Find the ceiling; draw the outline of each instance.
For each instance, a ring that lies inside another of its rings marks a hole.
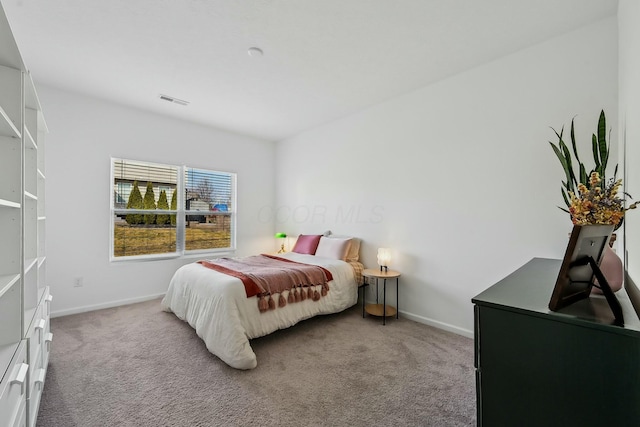
[[[1,0],[23,57],[36,82],[105,99],[170,116],[268,140],[280,140],[347,115],[387,99],[408,92],[617,13],[617,0],[106,0]],[[191,102],[186,106],[159,100],[160,93]],[[247,50],[258,46],[265,54],[261,57],[249,56]]]

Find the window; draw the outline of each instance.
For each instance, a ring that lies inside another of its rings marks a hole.
[[[113,195],[111,207],[112,217],[112,259],[122,259],[177,256],[189,253],[227,251],[235,249],[235,221],[236,175],[231,173],[180,166],[167,165],[120,159],[112,159],[112,191]]]

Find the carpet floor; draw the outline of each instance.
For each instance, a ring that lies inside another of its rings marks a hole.
[[[250,341],[258,360],[258,367],[247,372],[233,369],[208,352],[204,344],[191,327],[170,313],[161,312],[159,299],[142,303],[51,319],[53,345],[37,423],[38,427],[151,426],[382,426],[475,426],[475,380],[473,364],[473,340],[405,319],[389,319],[384,327],[378,317],[361,318],[361,307],[355,306],[341,313],[306,320],[293,327]]]

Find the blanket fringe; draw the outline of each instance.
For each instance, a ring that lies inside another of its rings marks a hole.
[[[309,299],[318,302],[322,297],[327,295],[329,288],[328,282],[321,285],[318,285],[306,287],[300,285],[288,291],[286,299],[282,292],[278,294],[277,303],[273,296],[269,294],[263,294],[259,296],[258,307],[260,312],[265,312],[269,310],[275,310],[277,305],[277,307],[285,307],[288,303],[291,304]],[[318,290],[318,286],[320,286],[320,290]]]
[[[268,310],[269,309],[269,305],[264,295],[260,295],[260,297],[258,303],[258,307],[260,312],[264,312]]]

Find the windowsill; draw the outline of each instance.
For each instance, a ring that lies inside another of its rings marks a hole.
[[[217,258],[224,256],[235,256],[236,250],[234,249],[230,249],[228,250],[212,252],[208,251],[181,254],[169,254],[147,255],[140,256],[118,257],[111,257],[110,262],[115,264],[124,263],[158,261],[189,259]]]
[[[184,259],[207,258],[217,258],[223,256],[235,256],[236,251],[234,248],[229,250],[213,252],[204,252],[192,253],[186,254],[180,257]]]

